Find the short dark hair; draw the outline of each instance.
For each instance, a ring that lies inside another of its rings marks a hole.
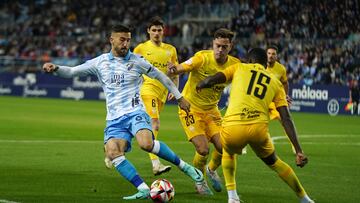
[[[126,25],[122,24],[115,24],[117,25],[113,25],[111,28],[111,32],[113,33],[116,32],[114,33],[123,32],[132,32],[132,28]]]
[[[253,48],[249,50],[247,54],[247,59],[249,63],[258,63],[266,67],[267,63],[267,54],[265,50],[261,48]]]
[[[268,46],[267,47],[266,51],[269,49],[274,49],[278,54],[278,47],[276,45],[272,44]]]
[[[235,35],[236,34],[228,29],[224,28],[219,28],[221,29],[216,30],[214,34],[214,39],[219,38],[227,38],[232,42]]]
[[[148,29],[152,26],[162,26],[164,29],[165,24],[163,20],[158,16],[155,16],[151,18],[148,23],[147,28]]]

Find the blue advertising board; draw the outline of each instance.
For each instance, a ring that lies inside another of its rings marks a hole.
[[[311,86],[301,85],[291,85],[289,90],[289,94],[293,100],[292,104],[289,108],[293,111],[306,112],[312,112],[327,113],[331,115],[344,114],[348,114],[350,113],[345,111],[345,107],[349,100],[349,91],[348,87],[344,86],[334,85],[315,85]]]
[[[28,97],[41,97],[64,98],[79,100],[84,99],[104,100],[104,94],[102,90],[101,85],[97,82],[97,78],[93,76],[83,77],[78,77],[67,79],[54,76],[50,74],[40,73],[15,74],[13,73],[0,73],[0,95],[8,95]],[[351,114],[345,110],[345,107],[349,100],[349,92],[348,87],[344,86],[330,85],[316,85],[310,86],[294,85],[290,85],[289,94],[293,100],[290,110],[293,111],[304,112],[327,113],[331,115],[346,114]],[[226,107],[226,104],[229,93],[229,88],[226,88],[219,103],[219,107],[222,108]],[[184,86],[185,80],[180,80],[180,90]]]

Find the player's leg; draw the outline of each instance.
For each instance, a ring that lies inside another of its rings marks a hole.
[[[122,139],[116,139],[112,138],[106,142],[106,154],[112,162],[114,167],[119,173],[121,175],[128,181],[138,189],[138,191],[136,194],[122,198],[127,200],[138,199],[148,199],[150,192],[150,190],[148,186],[139,175],[136,170],[134,166],[125,157],[125,153],[128,149],[128,140]]]
[[[193,144],[195,148],[195,154],[193,160],[193,165],[198,169],[204,174],[205,174],[206,168],[207,159],[209,154],[209,147],[208,140],[205,135],[198,135],[191,138],[193,139],[190,140]],[[208,195],[214,195],[207,184],[206,180],[205,180],[200,184],[196,183],[198,184],[195,185],[196,189],[199,194]]]
[[[207,161],[207,160],[209,153],[209,147],[208,140],[205,135],[196,135],[198,136],[194,136],[190,141],[192,142],[194,146],[196,151],[195,154],[193,161],[194,166],[203,172],[205,172],[205,168]]]
[[[160,141],[152,139],[151,132],[149,129],[142,129],[137,132],[136,135],[137,140],[140,147],[144,150],[155,154],[161,158],[165,160],[170,162],[179,167],[180,170],[190,177],[196,182],[202,182],[204,179],[202,174],[199,170],[185,162],[181,159],[164,143]]]
[[[313,202],[308,196],[305,191],[298,178],[292,168],[287,164],[276,156],[274,151],[274,153],[267,157],[261,159],[264,161],[265,165],[266,164],[273,170],[277,173],[280,178],[287,184],[288,184],[290,188],[294,191],[300,200],[301,203],[309,203]]]
[[[211,137],[210,142],[212,142],[215,148],[216,149],[212,151],[211,158],[206,168],[206,172],[207,176],[210,180],[213,188],[216,192],[221,192],[222,188],[221,184],[222,186],[221,180],[216,170],[221,165],[222,153],[222,147],[220,139],[220,135],[221,134],[217,133]]]
[[[294,191],[299,198],[301,202],[313,202],[307,195],[298,178],[292,168],[287,164],[277,157],[275,153],[275,149],[268,132],[268,124],[256,124],[252,126],[254,126],[254,131],[256,132],[249,143],[259,158],[268,166],[277,173],[282,180]]]
[[[207,161],[207,160],[209,153],[209,139],[206,137],[205,132],[206,125],[204,122],[203,118],[203,114],[191,111],[192,113],[188,115],[186,115],[184,111],[181,111],[180,118],[180,120],[182,124],[188,139],[194,146],[196,151],[193,159],[193,163],[195,167],[205,173],[205,168]]]
[[[145,151],[153,153],[159,157],[168,161],[179,167],[180,170],[190,177],[196,182],[201,182],[204,180],[203,176],[199,170],[180,159],[166,144],[162,142],[157,140],[153,140],[153,137],[150,124],[150,118],[145,112],[139,111],[133,116],[131,116],[129,123],[132,134],[135,134],[135,136],[141,149],[145,150]]]
[[[179,109],[179,115],[180,121],[186,134],[189,141],[192,142],[195,148],[195,154],[193,160],[193,165],[205,175],[205,168],[209,152],[209,148],[208,139],[205,135],[205,124],[202,119],[203,114],[196,111],[192,109],[190,110],[191,114],[188,115],[183,111]],[[199,194],[209,195],[213,194],[208,186],[206,181],[204,180],[201,184],[197,183],[195,185],[196,189]]]
[[[150,158],[152,163],[153,170],[153,174],[155,175],[159,175],[163,173],[167,172],[171,170],[171,166],[169,165],[163,165],[160,161],[160,160],[155,154],[151,153],[149,153]],[[152,123],[153,133],[155,140],[157,140],[157,136],[159,131],[160,124],[160,120],[157,118],[152,118]]]
[[[240,198],[237,193],[236,188],[236,182],[235,178],[236,170],[236,154],[231,154],[229,153],[225,150],[223,150],[222,162],[222,167],[225,180],[226,187],[228,195],[228,202],[240,203]]]
[[[106,155],[106,145],[104,145],[103,147],[104,153],[104,157],[105,155],[104,161],[106,168],[111,169],[113,167],[111,159]]]
[[[160,112],[163,107],[163,102],[154,96],[148,95],[142,95],[142,99],[147,113],[151,118],[152,124],[152,130],[154,137],[155,140],[157,140],[160,127]],[[159,159],[155,154],[149,152],[149,156],[151,160],[153,168],[153,174],[155,175],[159,175],[170,170],[172,166],[166,165],[166,166],[161,163]]]
[[[217,168],[221,165],[222,153],[222,146],[220,138],[221,125],[222,119],[220,111],[217,108],[216,110],[212,110],[208,112],[205,118],[207,135],[210,135],[210,141],[213,145],[215,148],[211,154],[211,158],[207,167],[206,168],[206,173],[210,181],[213,188],[216,192],[221,192],[222,188],[221,180],[219,176],[216,171]]]
[[[211,171],[215,171],[221,164],[222,145],[221,142],[220,137],[221,125],[222,119],[220,111],[217,109],[211,111],[207,113],[205,120],[206,124],[206,134],[211,136],[210,137],[209,139],[215,148],[215,149],[212,153],[211,159],[208,166]]]
[[[222,160],[222,167],[225,181],[225,185],[227,190],[228,196],[228,202],[235,203],[240,203],[240,198],[236,190],[236,181],[235,177],[236,171],[236,154],[241,154],[244,146],[246,146],[246,139],[242,138],[241,134],[242,130],[241,126],[236,125],[232,126],[224,126],[221,132],[221,140],[223,149]]]

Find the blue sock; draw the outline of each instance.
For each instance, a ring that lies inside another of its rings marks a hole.
[[[151,152],[155,154],[161,158],[166,160],[176,165],[179,165],[180,163],[180,158],[164,143],[160,141],[156,140],[154,140],[154,144],[153,148]]]
[[[137,187],[144,182],[143,180],[138,174],[134,166],[127,160],[126,160],[124,156],[120,156],[120,157],[115,158],[112,162],[117,171],[127,180],[132,183],[135,187]]]

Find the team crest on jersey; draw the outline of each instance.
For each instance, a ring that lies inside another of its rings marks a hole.
[[[111,81],[112,85],[113,83],[117,85],[120,85],[125,82],[125,78],[124,73],[120,74],[115,74],[111,75]]]
[[[170,57],[171,56],[171,52],[170,51],[166,51],[167,56]]]
[[[135,63],[127,63],[126,66],[128,71],[129,71],[133,68],[134,64]]]
[[[189,60],[185,61],[185,64],[190,65],[192,64],[192,59],[187,59]]]

